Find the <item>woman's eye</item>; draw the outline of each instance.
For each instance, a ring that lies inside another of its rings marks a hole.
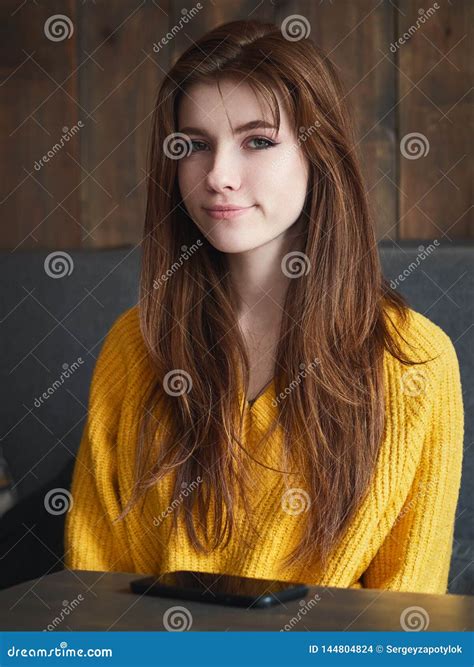
[[[196,140],[191,140],[192,149],[192,153],[196,152],[200,152],[199,147],[197,148],[196,149],[195,145],[205,146],[204,142],[203,142]]]
[[[259,142],[261,143],[253,148],[256,150],[264,150],[272,147],[276,145],[275,143],[268,139],[263,137],[254,137],[249,140],[249,142]],[[191,153],[196,153],[201,152],[206,149],[206,143],[198,140],[191,140],[192,149]]]
[[[257,142],[264,142],[264,145],[260,145],[259,149],[257,146],[257,150],[260,150],[270,148],[276,145],[275,143],[263,137],[255,137],[249,140],[252,142],[254,141]]]

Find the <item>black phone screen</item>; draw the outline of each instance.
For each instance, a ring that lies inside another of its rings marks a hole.
[[[262,579],[215,573],[208,573],[192,571],[176,571],[148,577],[132,581],[130,585],[131,590],[135,593],[191,600],[219,604],[261,608],[279,604],[290,600],[303,598],[308,592],[309,588],[305,584],[269,579]]]

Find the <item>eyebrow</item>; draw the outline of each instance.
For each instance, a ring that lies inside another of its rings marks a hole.
[[[269,129],[273,129],[277,130],[278,128],[274,125],[263,120],[257,119],[248,122],[236,128],[235,133],[239,134],[247,131],[259,128]],[[197,134],[207,136],[206,131],[200,128],[189,126],[187,126],[178,131],[188,134]]]

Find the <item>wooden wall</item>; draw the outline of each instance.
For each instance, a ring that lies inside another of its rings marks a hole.
[[[472,79],[472,35],[468,31],[473,22],[474,4],[470,0],[426,2],[422,11],[418,2],[374,0],[262,1],[201,0],[204,7],[158,55],[152,46],[180,20],[183,4],[164,0],[94,0],[52,0],[40,3],[17,0],[2,0],[2,133],[3,143],[0,247],[9,249],[46,248],[109,247],[140,242],[145,208],[146,151],[154,98],[163,74],[190,42],[218,24],[234,19],[259,18],[279,23],[292,14],[304,15],[311,27],[310,38],[325,50],[338,68],[354,113],[366,182],[375,211],[378,239],[472,239],[472,161],[468,153],[473,126],[469,91]],[[46,21],[56,13],[70,17],[69,37],[55,41],[45,36]],[[409,160],[409,147],[401,149],[401,143],[408,134],[420,133],[425,156]],[[40,160],[63,136],[72,137],[47,163]],[[411,28],[412,35],[403,45],[390,47]],[[196,3],[187,3],[188,12]],[[432,7],[434,11],[420,19]]]

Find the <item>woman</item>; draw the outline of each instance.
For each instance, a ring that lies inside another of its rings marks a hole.
[[[242,20],[217,27],[181,56],[161,85],[154,110],[139,303],[118,317],[106,338],[94,372],[87,421],[77,459],[72,487],[73,504],[66,525],[66,566],[77,569],[150,573],[190,570],[299,581],[315,585],[446,593],[461,470],[464,419],[458,361],[451,339],[439,327],[407,305],[382,276],[374,234],[343,91],[331,62],[308,40],[295,41],[274,25]]]

